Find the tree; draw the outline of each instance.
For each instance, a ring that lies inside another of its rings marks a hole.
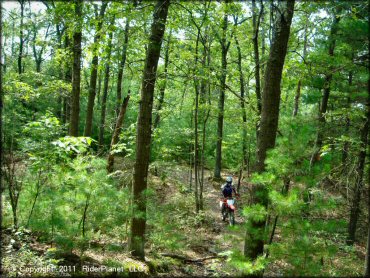
[[[84,132],[84,136],[91,136],[92,132],[93,114],[95,100],[96,92],[97,78],[99,59],[99,49],[101,34],[101,30],[103,25],[103,21],[106,8],[107,8],[108,2],[104,1],[101,6],[99,14],[96,18],[97,23],[96,32],[94,38],[93,52],[93,56],[91,64],[91,70],[89,88],[89,92],[87,108],[85,128]]]
[[[112,19],[110,23],[110,28],[108,37],[107,54],[105,67],[104,76],[104,81],[102,98],[101,103],[101,114],[99,132],[99,143],[100,147],[103,147],[104,141],[104,129],[105,125],[106,109],[106,105],[108,93],[108,89],[110,73],[110,63],[112,48],[113,31],[112,29],[114,26],[114,22],[115,18],[113,16]]]
[[[133,255],[143,259],[145,255],[144,250],[146,222],[146,198],[147,178],[150,154],[151,136],[152,112],[154,89],[156,78],[157,68],[165,26],[170,0],[159,0],[156,5],[153,15],[153,22],[151,28],[151,33],[147,50],[142,82],[141,93],[141,99],[138,118],[136,142],[136,156],[133,179],[133,200],[135,208],[135,214],[132,219],[131,226],[131,233],[129,245],[129,250],[131,250]]]
[[[129,28],[130,28],[129,24],[130,24],[129,18],[127,15],[124,33],[124,40],[121,57],[118,69],[117,86],[116,84],[117,89],[116,108],[116,113],[117,117],[118,117],[120,109],[119,108],[121,104],[122,98],[122,87],[123,73],[126,61],[128,44],[129,34]]]
[[[75,28],[73,35],[73,58],[72,81],[71,106],[70,120],[69,133],[70,136],[78,136],[79,124],[80,102],[80,86],[81,74],[81,52],[82,30],[82,12],[83,4],[82,0],[75,0],[75,14],[77,25]]]
[[[261,0],[261,8],[259,14],[257,19],[257,17],[255,0],[252,0],[252,9],[253,31],[253,38],[252,36],[254,54],[255,70],[255,88],[257,100],[257,106],[259,114],[261,113],[261,92],[260,71],[260,66],[259,49],[258,38],[260,22],[261,22],[261,17],[264,11],[264,6]]]
[[[275,144],[279,115],[279,109],[281,89],[280,87],[285,57],[286,56],[291,24],[294,10],[294,0],[288,0],[280,5],[280,11],[277,15],[276,28],[276,32],[270,49],[270,53],[265,70],[263,94],[262,95],[262,105],[260,127],[257,143],[257,158],[256,169],[257,173],[261,173],[265,171],[265,162],[267,150],[274,148]],[[250,220],[251,229],[248,230],[245,238],[244,255],[250,259],[255,259],[263,253],[265,219]],[[253,186],[251,195],[253,204],[258,205],[267,206],[267,198],[266,189],[262,184],[257,184]]]
[[[328,103],[330,95],[331,87],[331,83],[333,76],[332,68],[329,68],[329,72],[325,76],[325,80],[322,99],[321,104],[319,110],[319,116],[318,120],[319,122],[319,126],[315,143],[315,150],[311,157],[310,166],[314,165],[318,160],[322,145],[323,144],[325,123],[326,123],[325,114],[327,111]],[[338,29],[338,27],[341,17],[338,15],[341,10],[340,6],[338,6],[333,14],[333,18],[329,36],[328,40],[329,42],[328,53],[330,57],[333,57],[335,48],[336,40],[336,36]]]
[[[19,1],[21,8],[21,15],[19,40],[20,41],[18,57],[18,74],[21,74],[23,71],[22,66],[22,62],[24,46],[24,41],[25,43],[24,36],[24,16],[24,12],[25,0],[19,0]]]
[[[221,178],[222,156],[222,151],[223,129],[224,115],[225,93],[226,89],[227,65],[227,55],[230,45],[231,41],[228,41],[227,38],[228,18],[227,7],[228,1],[226,0],[225,3],[225,10],[222,23],[222,31],[221,38],[219,39],[221,47],[221,67],[220,88],[219,92],[218,113],[217,135],[216,154],[216,159],[214,173],[214,177],[218,179]]]
[[[114,163],[114,155],[113,151],[114,145],[116,145],[117,144],[119,140],[119,136],[121,132],[123,122],[127,107],[130,97],[130,92],[128,92],[128,94],[124,99],[121,106],[120,112],[117,118],[114,131],[112,137],[111,143],[110,146],[110,151],[108,156],[107,165],[107,170],[109,174],[113,171]]]
[[[162,108],[164,101],[164,96],[166,88],[169,59],[169,53],[171,37],[171,29],[170,31],[167,40],[167,44],[165,52],[164,65],[164,73],[163,71],[164,76],[163,80],[163,84],[161,84],[159,91],[159,98],[156,110],[156,113],[154,121],[153,127],[155,130],[158,126],[160,121],[160,112]]]

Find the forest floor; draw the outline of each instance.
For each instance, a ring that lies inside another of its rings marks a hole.
[[[227,254],[233,250],[243,251],[245,232],[242,228],[244,219],[241,215],[241,208],[247,204],[249,183],[241,182],[240,193],[240,198],[237,203],[236,224],[233,228],[228,223],[222,221],[219,204],[221,182],[212,181],[211,171],[205,170],[203,195],[204,201],[204,209],[200,214],[195,214],[194,193],[189,188],[189,167],[167,163],[161,163],[150,168],[148,188],[154,192],[148,202],[148,241],[146,247],[146,262],[137,261],[126,251],[127,243],[127,236],[124,240],[118,236],[100,236],[89,244],[89,248],[82,253],[77,250],[70,254],[58,254],[57,249],[42,241],[38,235],[26,230],[22,230],[15,233],[10,229],[4,230],[2,234],[2,252],[4,271],[10,276],[25,276],[30,275],[30,268],[37,269],[51,265],[57,266],[50,272],[42,272],[37,275],[43,274],[59,276],[63,274],[69,276],[80,275],[93,276],[103,276],[111,273],[104,268],[114,267],[118,269],[120,276],[143,276],[147,275],[172,277],[177,276],[235,276],[237,273],[227,260]],[[267,268],[264,275],[271,276],[284,275],[281,271],[284,267],[283,262],[275,262]],[[126,177],[130,177],[133,165],[117,162],[116,169],[126,169]],[[84,267],[95,267],[96,272],[85,272]],[[364,256],[364,246],[358,246],[360,257]],[[274,236],[279,240],[279,228]],[[223,178],[232,173],[222,172]],[[235,183],[239,179],[233,175]],[[63,269],[58,266],[68,267]]]

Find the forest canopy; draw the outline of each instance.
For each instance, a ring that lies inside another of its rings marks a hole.
[[[136,274],[151,276],[368,276],[370,268],[370,187],[369,144],[370,114],[369,47],[369,1],[295,1],[259,0],[237,1],[228,0],[88,1],[35,1],[0,1],[1,21],[0,65],[1,167],[1,273],[10,277],[25,276],[91,275],[102,276],[113,272],[124,277]]]

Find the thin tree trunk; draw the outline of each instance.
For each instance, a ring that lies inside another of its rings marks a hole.
[[[194,118],[194,181],[195,179],[194,188],[194,193],[196,209],[196,213],[198,213],[200,208],[199,199],[199,185],[198,187],[199,181],[199,150],[198,127],[198,122],[199,100],[199,90],[198,77],[196,73],[198,65],[198,50],[200,34],[200,28],[198,28],[197,38],[196,43],[195,49],[194,74],[195,101]]]
[[[62,111],[63,119],[63,123],[68,123],[66,122],[70,120],[71,108],[71,97],[69,93],[68,95],[63,97],[63,113]],[[64,74],[64,80],[69,83],[72,83],[72,69],[71,65],[67,64],[67,68]],[[65,49],[69,49],[70,47],[70,41],[67,35],[65,36],[64,47]]]
[[[132,251],[132,255],[136,256],[143,260],[145,257],[144,247],[145,241],[146,219],[146,199],[145,195],[147,187],[147,178],[149,163],[151,139],[152,109],[153,103],[154,89],[156,78],[157,68],[165,26],[170,0],[159,0],[154,10],[153,21],[151,28],[151,33],[148,46],[143,74],[140,105],[138,117],[136,144],[136,160],[134,168],[133,183],[133,203],[136,210],[131,223],[131,234],[129,244],[129,250]]]
[[[240,103],[242,111],[242,119],[243,123],[242,132],[242,146],[243,164],[247,166],[247,145],[246,141],[247,137],[247,116],[245,106],[245,83],[244,76],[242,68],[242,57],[241,50],[238,39],[237,38],[235,34],[235,42],[237,47],[238,55],[238,68],[239,72],[240,90],[240,97],[241,95]]]
[[[368,220],[367,218],[368,223],[368,227],[367,244],[366,250],[365,267],[365,277],[369,277],[370,273],[370,169],[368,172],[368,188],[367,192],[368,196],[367,204],[368,208]],[[370,80],[368,80],[368,92],[370,92]],[[369,144],[367,145],[370,145],[370,141]]]
[[[200,100],[202,115],[202,139],[201,156],[200,160],[201,166],[201,171],[199,199],[199,205],[200,211],[204,209],[203,195],[204,181],[205,159],[206,137],[206,131],[207,123],[210,113],[210,85],[208,81],[211,76],[207,76],[208,80],[202,79],[200,89]],[[207,49],[206,44],[208,39],[204,44],[204,49],[203,53],[202,66],[204,68],[210,68],[210,57],[211,59],[210,50],[211,44],[210,42]],[[206,92],[208,86],[208,100],[209,108],[205,109],[206,101]]]
[[[310,164],[311,168],[319,159],[320,152],[323,142],[324,136],[323,132],[324,132],[326,122],[325,115],[327,111],[328,102],[330,94],[330,90],[331,82],[333,76],[330,68],[330,73],[326,74],[325,80],[324,91],[321,103],[319,114],[319,125],[316,138],[315,145],[315,150],[311,157]],[[337,32],[340,18],[336,13],[341,10],[337,9],[337,12],[333,14],[333,21],[329,37],[329,48],[328,53],[330,57],[334,56],[334,52],[336,40],[335,36]]]
[[[164,97],[166,86],[167,81],[167,77],[169,58],[169,51],[170,47],[171,33],[173,31],[170,31],[167,42],[167,45],[165,53],[164,70],[164,79],[163,83],[160,88],[158,105],[156,111],[153,127],[153,129],[156,129],[158,127],[160,120],[160,112],[162,108],[164,101]]]
[[[83,0],[75,0],[75,12],[76,20],[78,24],[75,28],[73,36],[73,61],[72,82],[71,107],[69,136],[78,136],[79,124],[80,100],[80,93],[81,87],[80,83],[81,79],[81,52],[82,30],[82,14]]]
[[[218,114],[217,133],[216,156],[215,166],[214,173],[214,178],[219,179],[221,178],[222,158],[222,147],[223,133],[224,111],[225,93],[226,89],[227,63],[227,55],[230,44],[230,41],[227,41],[227,34],[226,34],[228,26],[228,15],[226,10],[224,14],[222,26],[222,37],[220,41],[221,47],[221,70],[220,87],[218,107]],[[228,3],[228,1],[225,1],[226,6]]]
[[[350,126],[351,124],[349,115],[348,115],[350,107],[351,101],[350,92],[348,92],[347,99],[346,108],[348,109],[347,114],[345,120],[345,135],[349,136],[349,132]],[[342,157],[343,171],[345,171],[347,166],[347,161],[349,149],[349,141],[347,140],[344,141],[342,152]],[[351,70],[349,73],[348,86],[349,84],[349,91],[353,90],[352,89],[353,72]]]
[[[41,172],[42,174],[41,170],[39,170],[38,175],[38,177],[36,191],[35,197],[32,205],[31,210],[29,214],[26,226],[27,227],[29,226],[30,220],[32,216],[37,199],[39,195],[41,184]]]
[[[120,107],[122,100],[122,87],[123,73],[126,60],[129,34],[129,30],[130,26],[129,25],[129,20],[127,16],[126,18],[126,23],[124,33],[124,42],[121,57],[120,63],[118,69],[117,86],[116,113],[117,117],[119,115]]]
[[[196,213],[198,213],[200,209],[199,199],[198,192],[198,187],[199,179],[198,181],[199,175],[199,154],[198,123],[199,102],[199,90],[196,85],[195,94],[195,101],[194,122],[194,171],[195,185],[194,183],[195,189],[194,193],[195,195]]]
[[[100,148],[103,148],[104,142],[104,132],[106,113],[106,105],[108,93],[108,89],[110,73],[110,61],[112,49],[112,46],[113,32],[111,29],[109,32],[108,44],[107,49],[107,55],[104,76],[104,82],[103,93],[101,103],[101,116],[100,120],[99,137],[99,144]],[[111,28],[114,24],[114,16],[110,23]]]
[[[294,10],[294,0],[281,3],[280,8],[281,13],[277,15],[278,19],[276,28],[276,32],[270,50],[269,58],[267,62],[264,79],[264,87],[262,99],[262,103],[261,118],[259,136],[257,142],[257,157],[256,170],[259,174],[265,171],[265,162],[267,150],[274,148],[275,144],[279,115],[279,107],[281,90],[280,85],[285,58],[287,51],[288,41],[290,33],[290,28]],[[251,221],[251,229],[247,230],[244,249],[244,255],[248,258],[253,260],[263,253],[265,219],[258,221]],[[251,194],[253,204],[259,204],[267,208],[267,189],[262,185],[254,185]]]
[[[103,78],[101,70],[98,70],[98,79],[97,84],[98,88],[97,89],[97,101],[99,105],[101,102],[101,90]]]
[[[110,147],[110,151],[108,157],[107,170],[109,174],[113,171],[114,163],[114,154],[112,153],[113,147],[117,144],[119,140],[119,136],[121,132],[124,118],[127,108],[130,97],[130,90],[127,95],[124,99],[121,105],[120,112],[117,118],[114,131],[112,138]]]
[[[294,104],[293,117],[296,117],[298,113],[300,96],[301,96],[301,88],[302,84],[301,77],[298,81],[296,93],[294,100]],[[307,54],[307,43],[308,39],[307,28],[307,24],[305,25],[304,38],[303,57],[302,62],[305,63],[306,63],[305,59]]]
[[[257,104],[259,115],[261,114],[261,106],[262,100],[260,83],[260,65],[259,50],[258,37],[260,21],[261,17],[263,13],[263,9],[264,7],[262,1],[261,4],[261,9],[257,19],[256,9],[256,5],[255,0],[252,0],[252,9],[253,31],[253,39],[252,37],[254,53],[255,71],[255,76]]]
[[[20,74],[23,72],[22,69],[23,47],[24,49],[24,32],[23,34],[24,28],[24,8],[25,0],[19,0],[21,11],[20,25],[19,34],[20,46],[19,44],[18,62],[18,74]]]
[[[87,108],[84,136],[88,137],[92,135],[93,113],[94,109],[94,105],[96,93],[97,78],[99,59],[99,49],[101,34],[101,29],[103,24],[103,20],[105,12],[108,2],[104,1],[102,4],[99,15],[96,19],[98,22],[94,39],[93,56],[91,66],[91,71],[89,88],[89,92]]]

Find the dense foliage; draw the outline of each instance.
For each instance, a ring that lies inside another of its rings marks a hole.
[[[167,252],[187,254],[188,246],[202,246],[199,232],[213,245],[216,261],[209,265],[210,272],[200,273],[188,266],[183,266],[183,275],[209,275],[215,271],[222,275],[239,275],[243,274],[351,276],[364,274],[363,266],[365,259],[368,272],[369,202],[369,123],[370,119],[369,64],[369,5],[367,1],[297,1],[294,6],[294,15],[287,34],[289,39],[286,56],[273,50],[283,39],[284,25],[289,7],[285,1],[170,1],[167,15],[161,6],[168,1],[104,1],[100,2],[68,1],[30,1],[2,2],[2,151],[2,230],[9,229],[12,240],[2,260],[6,272],[12,275],[11,264],[22,264],[12,252],[17,252],[32,265],[61,264],[68,254],[77,254],[82,260],[104,245],[103,249],[116,252],[106,256],[101,264],[117,267],[143,266],[138,262],[123,263],[122,254],[128,257],[132,243],[130,236],[137,219],[145,219],[145,251],[148,255],[145,272],[163,272],[173,275],[180,268],[176,258],[167,260]],[[233,175],[235,186],[241,194],[239,223],[234,227],[214,231],[214,213],[218,214],[218,191],[223,177]],[[146,134],[141,119],[146,108],[151,116],[149,168],[139,173],[141,134]],[[160,57],[154,71],[154,105],[145,103],[147,67],[153,59],[146,53],[153,53],[160,46]],[[28,241],[22,237],[30,234],[49,247],[43,254],[46,261],[36,262],[27,244],[14,249],[14,242]],[[278,121],[277,131],[270,134],[273,144],[265,148],[266,158],[261,162],[261,134],[274,120]],[[277,117],[273,118],[273,107],[268,106],[270,80],[279,79]],[[137,175],[143,175],[145,208],[137,198]],[[263,251],[250,256],[250,239],[263,242]],[[281,62],[283,66],[281,81],[276,75],[270,76],[271,66]],[[233,241],[226,248],[214,238],[218,232]],[[78,35],[81,31],[81,57],[78,61]],[[156,42],[161,25],[165,25],[163,38]],[[77,127],[78,137],[71,133],[71,126]],[[221,165],[221,179],[217,173],[217,165]],[[269,121],[266,127],[261,120],[264,116]],[[217,259],[222,260],[222,269],[217,267]],[[82,69],[76,73],[76,60]],[[166,14],[164,22],[157,18]],[[76,84],[77,73],[82,81]],[[77,101],[79,114],[74,113]]]

